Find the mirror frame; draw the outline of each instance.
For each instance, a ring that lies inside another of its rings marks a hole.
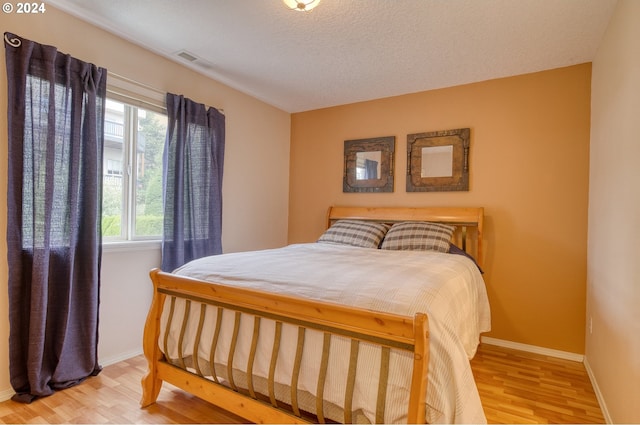
[[[453,191],[469,191],[469,162],[470,128],[465,128],[458,129],[412,134],[407,135],[407,169],[406,192]],[[452,176],[438,177],[422,177],[422,148],[427,147],[446,146],[453,146]]]
[[[394,192],[394,166],[395,136],[389,136],[387,137],[381,137],[364,139],[348,140],[344,141],[344,161],[343,184],[343,192],[371,192],[375,193],[380,192]],[[381,151],[380,178],[376,179],[368,179],[358,180],[356,177],[356,157],[358,152],[374,152]]]

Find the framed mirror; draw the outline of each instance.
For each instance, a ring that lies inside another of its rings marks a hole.
[[[344,159],[343,192],[394,192],[394,178],[393,174],[395,145],[395,136],[374,138],[351,140],[344,141]]]
[[[411,192],[440,191],[469,191],[469,160],[470,128],[443,131],[412,134],[407,136],[407,172],[406,191]]]

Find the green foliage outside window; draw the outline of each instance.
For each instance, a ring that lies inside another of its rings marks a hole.
[[[135,219],[134,234],[127,238],[162,236],[163,226],[162,185],[162,159],[166,130],[166,116],[149,111],[137,110],[137,147],[135,155],[135,165],[137,173],[137,180],[135,186]],[[113,237],[118,238],[127,234],[122,227],[124,200],[126,189],[123,185],[123,176],[111,173],[110,175],[105,174],[103,181],[103,195],[102,232],[103,238]],[[128,143],[125,136],[120,147],[111,145],[112,158],[114,148],[124,152]]]

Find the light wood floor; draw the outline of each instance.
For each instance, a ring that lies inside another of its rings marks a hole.
[[[489,423],[604,423],[604,418],[590,380],[582,363],[493,346],[482,344],[471,364],[486,416]]]
[[[483,344],[472,362],[472,366],[488,422],[493,423],[603,423],[604,421],[587,374],[582,364]],[[144,358],[140,356],[105,367],[101,374],[88,380],[82,384],[36,401],[28,405],[7,401],[0,404],[0,423],[87,423],[243,423],[243,419],[221,410],[174,387],[164,384],[157,403],[146,409],[140,409],[138,403],[140,396],[140,380],[146,369]]]

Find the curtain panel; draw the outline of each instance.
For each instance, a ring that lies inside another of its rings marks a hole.
[[[221,235],[222,231],[222,184],[225,141],[225,116],[217,109],[200,104],[182,96],[168,93],[167,98],[168,127],[163,159],[164,163],[163,188],[164,216],[164,228],[162,246],[162,270],[171,271],[194,259],[222,253]]]
[[[367,159],[365,159],[365,179],[378,179],[378,161]]]
[[[16,393],[13,400],[27,402],[81,382],[100,371],[97,357],[99,290],[100,285],[103,130],[107,71],[59,52],[55,47],[43,45],[5,32],[5,44],[8,90],[8,147],[7,234],[9,277],[9,311],[10,331],[9,346],[11,383]]]

